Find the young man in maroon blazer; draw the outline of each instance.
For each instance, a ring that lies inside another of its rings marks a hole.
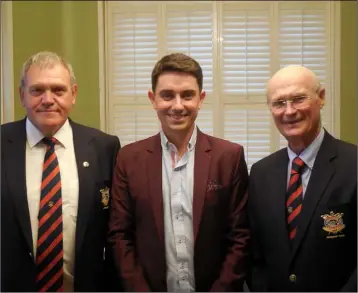
[[[203,78],[201,66],[193,59],[183,54],[170,54],[158,61],[152,72],[152,89],[148,95],[161,123],[162,129],[159,133],[151,137],[123,147],[118,156],[113,180],[109,238],[112,246],[119,277],[122,281],[126,291],[242,291],[245,278],[248,255],[248,243],[250,238],[246,214],[248,174],[242,146],[204,134],[197,128],[195,121],[199,110],[205,98],[205,93],[202,89]]]

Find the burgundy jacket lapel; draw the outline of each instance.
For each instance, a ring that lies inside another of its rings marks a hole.
[[[197,133],[197,141],[195,149],[194,179],[193,205],[193,220],[194,236],[194,240],[196,240],[198,233],[200,224],[201,216],[202,215],[205,198],[209,173],[210,162],[211,158],[210,152],[211,148],[207,135],[203,134],[198,128]]]
[[[158,134],[148,141],[147,154],[146,164],[145,168],[146,174],[149,180],[149,192],[151,199],[151,203],[154,215],[157,228],[158,234],[160,241],[164,243],[164,217],[163,204],[162,181],[162,151],[161,147],[160,134]],[[145,185],[143,188],[147,188]]]

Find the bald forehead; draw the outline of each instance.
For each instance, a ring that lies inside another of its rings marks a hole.
[[[319,83],[317,76],[309,69],[303,66],[297,65],[292,65],[285,67],[276,72],[270,80],[268,84],[268,96],[278,87],[283,87],[293,85],[298,85],[303,86],[307,88],[316,89]]]

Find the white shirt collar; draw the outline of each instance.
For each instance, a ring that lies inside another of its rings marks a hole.
[[[28,117],[27,116],[26,123],[26,128],[27,140],[30,147],[31,148],[32,148],[40,142],[44,137],[44,136],[38,128],[30,121]],[[71,142],[72,144],[72,129],[68,119],[67,119],[63,126],[57,131],[53,137],[56,138],[59,143],[66,148],[68,147]]]
[[[197,126],[195,123],[194,128],[194,129],[188,145],[188,150],[190,150],[190,151],[195,147],[197,138]],[[169,149],[169,145],[170,143],[168,140],[168,139],[164,133],[162,129],[160,132],[161,144],[164,149]]]
[[[318,135],[311,144],[300,153],[299,156],[312,171],[313,167],[317,155],[321,145],[322,144],[325,132],[322,126]],[[287,147],[288,155],[291,163],[295,157],[297,157],[297,154],[292,151],[289,147]]]

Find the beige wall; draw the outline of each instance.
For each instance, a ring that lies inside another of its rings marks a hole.
[[[79,85],[79,95],[71,117],[81,123],[98,128],[100,127],[99,92],[98,33],[97,10],[97,1],[13,1],[14,64],[15,92],[17,94],[17,88],[20,70],[23,62],[32,54],[41,50],[52,50],[61,54],[71,62],[74,68]],[[341,55],[341,138],[351,142],[357,143],[356,104],[356,70],[356,39],[357,35],[356,24],[356,2],[343,1],[341,9],[341,34],[342,38]],[[20,105],[16,94],[15,111],[15,118],[18,119],[24,116],[24,112]]]
[[[98,38],[97,5],[97,1],[13,1],[14,64],[15,98],[15,119],[23,118],[25,112],[19,103],[18,88],[21,68],[24,61],[31,55],[42,50],[49,50],[54,51],[62,55],[73,65],[75,73],[79,86],[79,91],[76,104],[72,113],[71,117],[78,122],[94,127],[99,128],[100,124],[99,111],[99,87]]]
[[[357,2],[343,1],[341,8],[341,109],[340,113],[341,119],[341,130],[340,137],[344,140],[357,144],[357,61],[356,57],[357,53],[357,40],[356,42],[357,34]]]

